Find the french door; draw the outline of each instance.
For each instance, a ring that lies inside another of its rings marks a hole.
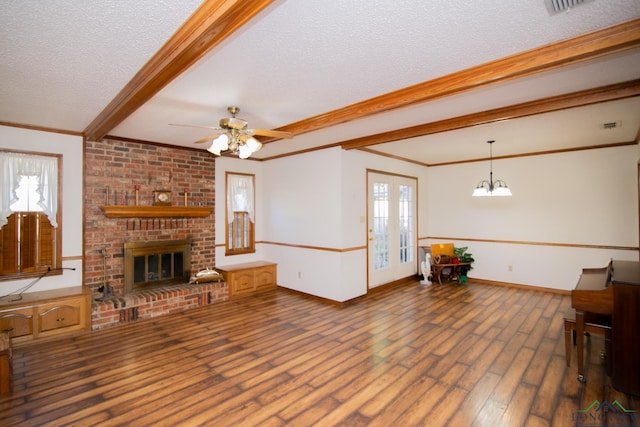
[[[416,197],[417,180],[413,178],[369,171],[367,176],[368,192],[368,287],[373,288],[417,273],[416,251],[417,247],[417,208]]]

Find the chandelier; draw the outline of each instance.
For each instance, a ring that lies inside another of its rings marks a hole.
[[[492,162],[492,144],[496,141],[490,140],[486,142],[490,145],[490,181],[483,180],[478,183],[475,189],[472,194],[472,196],[512,196],[512,194],[506,183],[502,180],[493,181]]]
[[[244,159],[248,158],[262,147],[262,143],[251,136],[245,133],[240,130],[231,128],[227,130],[227,132],[218,136],[213,140],[211,146],[206,150],[217,156],[221,156],[221,151],[229,150],[240,158]]]

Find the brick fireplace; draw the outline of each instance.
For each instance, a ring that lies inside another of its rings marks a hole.
[[[183,149],[148,143],[106,139],[104,141],[85,141],[85,285],[91,289],[94,301],[92,308],[92,329],[99,329],[139,319],[148,318],[210,304],[228,299],[227,283],[190,284],[185,275],[170,282],[159,281],[146,288],[126,290],[126,246],[135,247],[155,246],[169,242],[189,242],[189,258],[182,258],[184,271],[195,272],[215,265],[215,223],[213,213],[203,216],[190,216],[181,212],[158,217],[148,213],[143,217],[136,211],[130,216],[114,216],[106,213],[103,206],[136,206],[146,207],[154,205],[155,192],[161,190],[170,194],[170,205],[177,206],[198,207],[215,208],[215,160],[206,150]],[[170,259],[165,255],[165,263],[180,263],[179,259]],[[148,279],[149,259],[144,273]],[[111,290],[112,294],[104,294],[103,289]],[[160,275],[165,274],[159,268],[156,273]],[[150,262],[155,269],[155,258]],[[159,258],[158,266],[164,265]]]

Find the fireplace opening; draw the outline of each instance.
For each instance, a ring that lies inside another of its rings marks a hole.
[[[139,242],[125,243],[124,247],[125,263],[125,293],[146,289],[177,284],[188,283],[190,275],[190,257],[191,239],[176,240],[149,242]]]

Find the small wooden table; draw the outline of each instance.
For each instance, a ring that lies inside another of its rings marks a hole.
[[[432,264],[431,268],[433,277],[437,280],[440,285],[443,281],[443,273],[446,269],[450,269],[450,273],[446,275],[448,281],[454,280],[455,278],[459,277],[463,267],[469,268],[471,263],[464,263],[463,263]]]

